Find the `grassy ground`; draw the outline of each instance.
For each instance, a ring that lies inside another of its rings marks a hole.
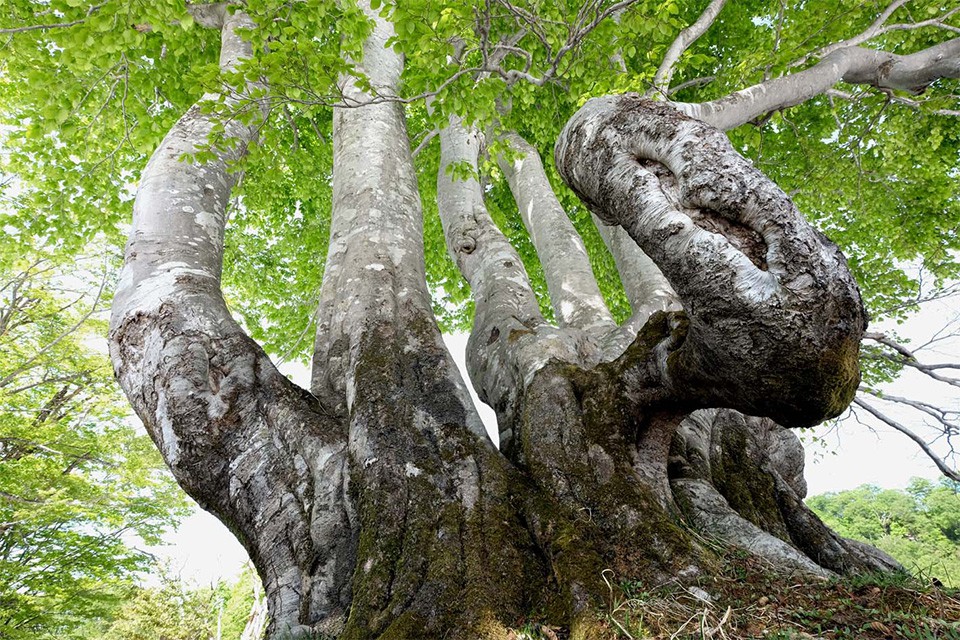
[[[773,640],[827,639],[832,640],[960,640],[960,590],[945,589],[921,578],[886,574],[831,580],[816,580],[772,574],[756,560],[737,554],[730,554],[722,575],[703,579],[695,585],[665,584],[653,588],[635,583],[615,583],[613,575],[607,576],[610,587],[609,609],[602,618],[612,638],[646,640],[762,639]],[[566,630],[531,624],[516,632],[517,640],[565,640]]]

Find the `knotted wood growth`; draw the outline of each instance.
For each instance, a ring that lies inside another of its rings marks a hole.
[[[573,117],[557,145],[557,161],[566,180],[603,222],[624,228],[670,283],[643,259],[644,285],[632,287],[635,319],[618,328],[604,307],[579,238],[554,197],[534,148],[514,136],[526,158],[502,165],[548,274],[561,326],[545,321],[520,258],[489,215],[478,179],[455,180],[446,167],[457,162],[477,170],[480,134],[454,115],[442,131],[438,202],[450,252],[473,289],[476,309],[467,362],[480,397],[498,410],[500,450],[487,437],[433,317],[423,261],[422,209],[401,104],[371,100],[371,91],[396,95],[403,67],[389,20],[364,4],[372,28],[357,66],[371,84],[344,75],[339,86],[346,102],[334,109],[334,160],[331,237],[319,307],[311,392],[292,385],[231,317],[219,289],[227,206],[235,178],[228,165],[256,141],[256,126],[231,121],[213,160],[189,164],[181,158],[207,145],[218,116],[193,108],[175,125],[144,171],[110,334],[117,376],[181,485],[232,529],[247,548],[266,586],[273,638],[320,633],[339,638],[502,638],[531,615],[566,628],[572,638],[603,638],[608,572],[632,581],[692,580],[713,570],[719,558],[689,534],[689,526],[765,558],[780,568],[819,575],[894,566],[828,531],[804,506],[795,437],[774,422],[729,411],[688,415],[703,407],[731,407],[795,426],[812,424],[843,409],[857,384],[857,346],[866,321],[857,290],[836,247],[806,223],[783,193],[733,151],[723,134],[662,104],[627,96],[594,99]],[[252,52],[236,29],[256,27],[241,13],[218,8],[203,20],[221,30],[225,71]],[[570,275],[563,253],[579,252]]]
[[[626,95],[592,99],[569,121],[556,146],[556,162],[564,178],[585,203],[606,224],[622,226],[659,267],[679,297],[689,326],[685,339],[660,364],[665,383],[679,395],[703,406],[730,406],[754,415],[767,415],[789,426],[808,426],[838,414],[850,403],[859,381],[857,355],[866,320],[859,292],[838,248],[806,222],[786,194],[738,154],[721,132],[664,104]],[[762,250],[751,257],[744,249],[748,238],[760,239]]]

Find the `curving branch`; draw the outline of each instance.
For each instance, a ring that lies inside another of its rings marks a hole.
[[[957,28],[946,24],[945,21],[960,11],[960,7],[947,10],[941,14],[929,19],[917,22],[908,23],[886,24],[895,11],[907,4],[910,0],[896,0],[889,4],[865,30],[853,37],[848,39],[829,44],[805,55],[789,64],[787,68],[795,68],[804,65],[812,59],[821,59],[837,50],[860,45],[881,35],[894,31],[907,31],[930,27],[944,28],[949,31],[960,32]]]
[[[755,415],[767,415],[788,426],[810,425],[840,413],[851,400],[859,381],[857,354],[866,319],[858,289],[838,249],[809,225],[782,191],[733,150],[725,134],[699,121],[683,116],[669,106],[629,95],[591,99],[569,122],[557,142],[556,159],[561,175],[591,210],[606,223],[622,226],[661,270],[682,301],[689,324],[684,340],[658,364],[665,385],[689,400],[707,406],[728,406]]]
[[[182,488],[235,532],[257,566],[270,600],[272,630],[294,626],[304,610],[319,618],[341,609],[350,526],[344,511],[346,430],[326,414],[316,399],[278,372],[266,354],[243,332],[226,307],[220,286],[227,205],[238,175],[230,168],[256,142],[258,125],[204,111],[200,105],[219,96],[207,95],[180,118],[157,148],[143,172],[134,205],[134,218],[111,318],[110,349],[117,378]],[[257,26],[242,12],[231,13],[220,10],[221,70],[230,71],[252,54],[252,46],[237,32]],[[187,159],[212,144],[213,159],[193,162]],[[231,110],[241,106],[238,94],[227,94],[224,101]],[[323,522],[311,522],[310,513],[316,508],[329,515]],[[224,137],[210,138],[222,123]],[[325,558],[321,571],[315,567],[318,555]]]
[[[843,47],[832,51],[811,68],[764,82],[730,94],[717,100],[701,103],[674,103],[675,107],[684,113],[723,130],[732,129],[771,112],[791,107],[824,93],[840,82],[866,85],[881,89],[920,93],[938,78],[960,78],[960,38],[956,38],[908,55],[901,55],[854,46]]]
[[[713,25],[727,0],[712,0],[695,22],[680,32],[668,49],[653,79],[653,91],[665,96],[669,93],[670,85],[675,69],[676,64],[685,51],[691,46]]]
[[[946,375],[938,372],[944,371],[951,372],[955,371],[960,374],[960,362],[930,363],[924,363],[919,360],[915,353],[902,344],[881,333],[870,332],[865,334],[864,338],[878,343],[891,349],[894,353],[880,353],[876,355],[870,355],[866,357],[882,358],[903,366],[909,367],[936,381],[952,386],[960,388],[960,375],[954,376]]]
[[[957,482],[960,482],[960,474],[956,470],[952,469],[937,455],[926,441],[906,426],[877,409],[860,398],[856,398],[853,402],[857,406],[863,409],[885,424],[902,433],[914,441],[917,445],[934,463],[943,475]]]

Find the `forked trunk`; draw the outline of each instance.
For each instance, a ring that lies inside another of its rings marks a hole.
[[[227,166],[256,141],[256,126],[231,122],[212,162],[188,163],[181,158],[205,145],[218,117],[194,107],[175,125],[144,171],[111,327],[111,351],[120,381],[181,485],[239,536],[263,580],[270,613],[268,637],[405,638],[502,638],[531,618],[568,629],[572,638],[606,638],[602,617],[613,581],[692,580],[714,571],[721,560],[703,536],[763,557],[775,568],[818,575],[895,567],[890,559],[834,535],[803,505],[802,459],[795,436],[771,421],[707,407],[723,406],[770,416],[792,426],[813,424],[842,410],[857,384],[857,347],[864,323],[859,295],[837,249],[804,222],[785,195],[735,154],[721,134],[670,109],[629,96],[591,101],[571,122],[558,145],[557,162],[566,178],[597,216],[627,233],[644,251],[617,259],[644,282],[630,287],[636,314],[632,325],[616,327],[601,300],[575,231],[550,195],[535,150],[516,139],[528,158],[503,166],[544,263],[562,326],[546,324],[517,253],[491,221],[477,179],[455,180],[445,168],[453,162],[478,167],[479,135],[454,116],[442,133],[438,199],[449,249],[472,288],[478,305],[467,360],[478,393],[498,412],[501,448],[490,442],[434,320],[424,273],[421,206],[400,103],[375,102],[351,76],[341,82],[345,104],[334,111],[334,202],[310,393],[290,383],[232,319],[220,293],[223,229],[233,177]],[[403,58],[384,44],[393,36],[392,24],[366,6],[373,25],[360,65],[378,94],[396,94]],[[221,10],[206,20],[222,30],[224,69],[251,53],[236,28],[253,26],[245,15]],[[578,255],[573,274],[564,280],[564,246]]]

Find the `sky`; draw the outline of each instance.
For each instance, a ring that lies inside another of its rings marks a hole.
[[[904,488],[912,477],[938,478],[939,473],[931,461],[906,437],[888,427],[847,415],[837,424],[827,424],[799,433],[806,452],[806,474],[809,496],[854,488],[863,484],[872,484],[887,488]],[[233,536],[218,520],[198,508],[194,514],[183,521],[180,527],[166,536],[166,546],[150,549],[168,564],[173,572],[196,585],[211,585],[222,579],[231,580],[238,574],[247,560],[247,554]],[[925,303],[921,311],[899,326],[888,324],[871,327],[871,331],[896,331],[899,335],[911,337],[911,346],[921,345],[950,322],[960,323],[960,302],[956,298]],[[884,388],[884,392],[944,404],[960,411],[960,389],[937,383],[932,384],[922,375],[909,371],[894,383]],[[960,361],[960,337],[954,337],[922,352],[928,362]],[[457,334],[444,337],[465,378],[464,356],[467,334]],[[309,386],[309,367],[287,363],[280,368],[301,386]],[[494,412],[473,395],[488,430],[495,427]],[[916,415],[898,414],[900,421],[916,427]]]

